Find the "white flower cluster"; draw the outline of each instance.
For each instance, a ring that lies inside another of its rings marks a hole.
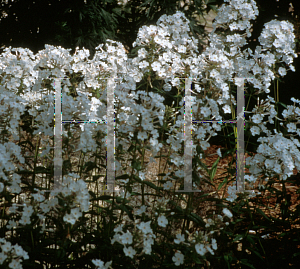
[[[200,231],[199,233],[197,230],[193,236],[194,238],[192,242],[196,245],[194,245],[197,255],[198,254],[202,256],[206,255],[207,252],[210,252],[211,255],[215,255],[214,250],[217,250],[217,244],[216,239],[212,238],[211,238],[210,234]]]
[[[57,198],[55,198],[45,201],[44,191],[36,189],[34,190],[38,192],[30,195],[35,199],[32,206],[25,195],[24,199],[24,203],[22,206],[22,212],[15,203],[9,208],[10,220],[6,223],[6,228],[12,229],[21,225],[26,225],[31,224],[31,218],[34,214],[38,216],[41,222],[46,219],[45,213],[47,213],[58,204]],[[41,234],[45,228],[43,224]]]
[[[90,204],[88,190],[86,184],[83,180],[74,181],[72,177],[78,177],[78,175],[73,174],[69,174],[69,176],[65,178],[59,191],[59,195],[63,197],[65,201],[69,201],[67,198],[71,197],[69,204],[68,205],[71,209],[70,214],[66,214],[63,219],[66,222],[73,224],[82,216],[82,212],[85,212],[89,210],[89,206]],[[58,190],[52,190],[51,195],[52,195],[50,200],[45,200],[44,191],[36,189],[36,193],[30,195],[34,198],[33,205],[30,205],[29,202],[24,203],[23,211],[21,212],[17,211],[17,206],[13,205],[13,206],[9,208],[10,214],[20,214],[21,218],[17,222],[11,218],[7,224],[7,228],[9,229],[17,227],[18,223],[22,225],[26,225],[31,223],[31,219],[30,219],[35,211],[41,222],[46,219],[46,214],[58,206],[58,200],[56,192]],[[41,232],[43,232],[45,228],[43,222],[43,226]],[[16,215],[13,216],[16,218]]]
[[[264,29],[259,37],[259,41],[263,49],[268,50],[275,51],[275,57],[283,61],[288,64],[291,70],[295,71],[294,67],[290,64],[293,62],[293,58],[297,58],[297,54],[294,52],[295,46],[294,39],[295,39],[293,24],[287,21],[272,20],[264,25]],[[282,72],[284,72],[282,68]]]
[[[112,261],[108,262],[107,261],[104,265],[104,262],[98,259],[93,259],[92,261],[93,263],[96,267],[96,269],[112,269],[111,265],[112,263]]]
[[[299,171],[300,167],[300,153],[299,149],[300,145],[299,140],[294,138],[288,139],[283,137],[282,133],[278,133],[269,137],[261,137],[257,140],[262,143],[258,146],[257,154],[253,157],[248,157],[246,160],[246,164],[250,166],[249,171],[253,176],[257,176],[263,174],[270,176],[274,176],[277,174],[281,175],[281,178],[285,180],[289,176],[293,175],[293,169],[296,167]]]
[[[210,230],[210,233],[213,234],[216,230],[217,229],[223,229],[224,224],[224,217],[221,215],[216,215],[214,214],[212,218],[208,218],[206,221],[206,223],[205,227],[209,229],[207,230]],[[222,212],[226,217],[230,218],[232,217],[232,213],[226,208],[223,208]],[[227,225],[228,222],[225,223]]]
[[[50,86],[50,93],[40,101],[36,100],[32,91],[49,90],[44,84],[48,77],[59,78],[74,73],[83,74],[83,80],[79,88],[89,90],[107,86],[97,78],[114,75],[123,76],[123,81],[115,87],[117,117],[127,124],[117,124],[116,146],[121,144],[125,150],[130,146],[133,134],[142,116],[142,131],[138,132],[138,138],[144,140],[148,135],[152,135],[150,141],[154,156],[162,146],[158,141],[158,134],[153,125],[153,118],[157,117],[162,126],[164,117],[165,108],[162,97],[158,94],[136,91],[136,82],[141,81],[144,73],[152,70],[165,81],[164,90],[168,91],[173,86],[180,87],[180,80],[174,76],[193,76],[201,86],[195,87],[197,92],[201,92],[209,83],[218,96],[220,90],[222,98],[216,100],[207,97],[202,100],[192,99],[192,105],[199,107],[199,118],[215,116],[215,120],[221,120],[219,104],[225,113],[230,113],[230,99],[228,83],[234,77],[253,77],[248,79],[257,89],[267,91],[274,76],[271,66],[277,61],[281,59],[291,66],[292,61],[296,54],[292,52],[294,40],[290,23],[274,21],[267,25],[260,39],[263,48],[259,45],[253,54],[252,50],[240,51],[246,43],[245,37],[250,35],[251,22],[258,14],[254,0],[232,0],[222,6],[214,24],[215,28],[225,23],[232,30],[246,30],[246,34],[220,35],[212,31],[208,48],[201,55],[197,56],[197,40],[188,36],[188,21],[181,11],[172,16],[162,16],[156,26],[145,26],[141,28],[134,46],[141,46],[135,59],[127,59],[124,48],[121,43],[108,40],[104,47],[100,44],[93,60],[87,60],[88,50],[81,50],[73,56],[69,56],[69,50],[46,45],[46,49],[34,56],[28,49],[6,49],[0,58],[0,71],[2,76],[0,83],[0,117],[10,122],[9,132],[13,134],[14,139],[18,139],[18,121],[25,110],[25,106],[34,102],[34,106],[30,111],[38,123],[38,129],[34,134],[54,135],[49,126],[52,119],[54,86],[53,80]],[[263,143],[260,149],[265,156],[258,154],[256,158],[247,162],[253,166],[251,171],[255,177],[265,169],[272,170],[287,177],[295,166],[299,169],[299,152],[295,145],[300,146],[297,139],[285,140],[279,135],[271,137],[262,124],[263,116],[253,115],[252,122],[259,125],[262,131],[266,131],[268,138],[262,138],[259,142],[268,143],[269,151]],[[64,198],[72,197],[76,200],[70,205],[71,213],[64,216],[65,221],[72,224],[89,208],[89,196],[83,179],[75,182],[68,177],[63,184],[61,194]],[[97,109],[102,103],[103,95],[98,101],[94,99],[89,104],[89,98],[79,91],[79,98],[74,102],[63,93],[63,97],[71,101],[64,111],[68,116],[87,115],[92,118],[106,119],[105,110]],[[175,153],[171,155],[172,162],[177,166],[184,165],[182,156],[177,153],[181,148],[181,143],[184,139],[183,107],[171,129],[167,143],[172,144]],[[4,189],[9,178],[3,172],[14,172],[14,167],[9,154],[13,154],[24,163],[18,147],[8,145],[0,145],[1,154],[0,161],[0,176],[6,180],[0,188]],[[124,255],[134,258],[136,252],[132,232],[123,233],[122,226],[115,229],[115,234],[112,244],[116,241],[124,245]],[[154,235],[149,222],[136,224],[144,253],[151,254],[151,247],[154,243]],[[207,124],[193,128],[203,149],[210,147],[205,135],[213,136],[220,126]],[[93,150],[95,144],[93,131],[100,131],[104,128],[100,124],[95,128],[87,127],[89,134],[82,134],[80,145],[81,150]],[[213,238],[209,244],[207,235],[200,235],[207,243],[197,242],[195,248],[198,254],[203,255],[207,252],[213,253],[218,248]],[[43,193],[37,193],[33,195],[35,202],[40,203],[44,213],[49,212],[50,208],[57,205],[57,199],[52,203],[44,202]],[[21,219],[22,224],[30,223],[30,217],[36,209],[30,205],[25,205]],[[11,179],[10,192],[20,193],[20,177],[13,175]],[[173,258],[175,265],[183,264],[184,255],[178,250]],[[228,200],[233,201],[236,197],[235,187],[229,186],[228,191],[229,195]],[[161,214],[158,218],[158,224],[164,228],[168,223],[167,218]],[[291,122],[287,125],[289,132],[297,132],[296,123]],[[283,115],[289,117],[292,113],[299,113],[297,109],[293,111],[289,108]],[[61,83],[66,90],[71,84],[68,78]],[[271,45],[275,47],[276,54],[265,52]],[[132,101],[140,97],[143,101],[141,106]],[[94,264],[99,267],[104,266],[100,260],[94,260]],[[281,76],[285,75],[286,71],[282,66],[278,71]],[[128,138],[119,138],[121,133],[129,134]],[[261,130],[254,127],[250,130],[254,134]],[[270,108],[270,123],[275,112]],[[225,210],[224,214],[229,218],[232,214]],[[177,171],[177,176],[183,176],[182,171]],[[208,221],[208,227],[212,226],[214,222]],[[284,160],[281,164],[276,163],[278,159]],[[49,146],[44,153],[49,154]],[[117,161],[117,171],[121,167]],[[13,221],[7,225],[14,227]],[[264,160],[266,168],[261,167]],[[15,51],[17,55],[13,55],[10,51]],[[283,44],[282,39],[289,45]],[[184,99],[179,105],[183,106]],[[169,182],[165,187],[170,188]],[[239,19],[237,23],[232,21]],[[92,106],[92,112],[88,109]]]
[[[153,237],[154,238],[156,238],[151,227],[150,228],[151,221],[145,222],[140,222],[139,224],[140,219],[135,221],[135,226],[138,228],[139,232],[135,231],[134,233],[136,237],[138,237],[134,243],[133,240],[133,236],[131,232],[127,230],[125,234],[122,230],[124,225],[122,224],[116,227],[114,230],[116,232],[112,240],[111,241],[112,245],[114,242],[118,242],[123,245],[124,245],[124,249],[123,250],[126,256],[128,256],[132,258],[133,259],[136,254],[136,250],[131,246],[127,246],[132,244],[136,247],[142,245],[143,245],[143,248],[142,253],[144,253],[148,255],[150,255],[152,250],[151,247],[154,243]]]
[[[225,27],[229,27],[231,31],[238,30],[246,30],[248,37],[252,36],[251,35],[250,30],[253,24],[250,24],[250,20],[254,20],[258,15],[258,9],[254,0],[224,0],[224,2],[229,2],[228,5],[224,4],[219,8],[218,13],[213,23],[214,30],[217,26]]]
[[[212,233],[205,233],[202,231],[200,231],[200,234],[197,230],[192,236],[192,242],[195,249],[196,253],[202,256],[203,256],[208,252],[209,252],[213,255],[215,254],[213,250],[217,250],[217,243],[216,239],[211,237]],[[172,259],[175,263],[176,266],[183,264],[184,258],[184,256],[178,249]],[[174,243],[179,244],[184,243],[182,244],[187,244],[188,246],[192,245],[190,243],[186,243],[184,234],[177,234],[175,240],[174,238]],[[213,222],[210,218],[209,221],[211,223]],[[221,216],[221,221],[223,220]],[[205,227],[209,227],[209,224],[208,226]]]
[[[195,245],[196,252],[200,255],[203,256],[208,252],[210,252],[212,256],[213,254],[214,256],[214,251],[212,250],[217,250],[217,246],[216,239],[212,239],[211,245],[207,244],[199,244],[199,243]]]
[[[178,84],[178,79],[173,77],[179,69],[177,68],[180,61],[190,67],[190,70],[200,73],[209,67],[205,62],[208,58],[219,66],[214,66],[209,75],[215,80],[216,86],[222,88],[224,100],[218,100],[218,104],[224,104],[223,110],[229,114],[230,108],[227,102],[229,98],[228,91],[228,86],[226,86],[225,80],[232,76],[234,69],[240,70],[240,66],[251,68],[249,64],[255,65],[253,70],[257,70],[257,74],[262,73],[257,69],[262,69],[253,61],[248,61],[240,57],[235,57],[236,60],[230,58],[228,54],[225,50],[225,44],[230,45],[232,42],[237,49],[245,43],[235,41],[243,37],[234,34],[231,39],[227,37],[226,42],[222,37],[212,33],[210,45],[204,53],[196,58],[193,56],[196,51],[196,43],[190,47],[191,54],[186,59],[187,51],[184,54],[176,53],[182,51],[183,43],[191,41],[187,35],[188,25],[187,21],[183,13],[179,12],[172,16],[163,16],[156,27],[152,26],[144,29],[141,33],[146,31],[151,34],[155,35],[156,31],[159,38],[154,39],[156,54],[163,49],[168,47],[163,45],[171,43],[177,51],[162,53],[166,57],[158,59],[160,65],[162,66],[170,60],[175,66],[168,65],[168,71],[171,66],[171,72],[168,76],[172,81],[173,86]],[[89,87],[97,87],[101,84],[93,84],[91,81],[97,82],[96,75],[99,74],[99,69],[103,71],[103,74],[109,74],[111,69],[120,63],[124,67],[126,62],[130,68],[124,69],[119,68],[118,73],[126,72],[138,82],[143,74],[138,71],[137,61],[140,59],[129,60],[125,57],[124,50],[121,44],[117,42],[109,41],[110,45],[106,44],[106,51],[102,50],[103,45],[99,46],[102,51],[101,53],[96,53],[94,60],[86,63],[81,61],[87,58],[88,54],[86,50],[81,51],[72,58],[68,56],[67,50],[46,45],[46,50],[40,52],[34,62],[36,71],[39,66],[51,68],[50,69],[54,76],[59,76],[52,70],[59,68],[69,72],[81,71],[85,74],[84,79],[84,83]],[[133,115],[122,117],[128,124],[124,125],[120,125],[119,132],[129,133],[134,131],[137,120],[136,116],[148,110],[143,106],[135,106],[131,109]],[[254,18],[252,14],[256,14],[256,8],[252,0],[251,4],[240,1],[237,6],[234,1],[229,3],[230,8],[236,8],[242,17],[250,14],[249,20]],[[10,56],[4,59],[3,69],[5,74],[4,78],[4,87],[9,82],[14,75],[9,67],[13,63],[18,66],[17,57],[5,52],[5,56]],[[216,120],[220,119],[217,103],[212,99],[207,99],[206,104],[212,107],[203,106],[200,111],[203,116],[217,115]],[[152,147],[158,150],[157,133],[151,125],[151,117],[144,116],[143,119],[143,128],[150,131],[152,127],[151,135],[154,136],[150,139]],[[93,140],[91,135],[82,134],[80,139],[80,149],[85,150],[92,150]],[[38,76],[36,72],[28,72],[34,70],[27,65],[27,75],[31,76],[31,82],[33,77],[40,78],[34,85],[35,87],[50,74],[43,70],[39,70]],[[195,133],[198,133],[197,138],[203,140],[206,133],[213,136],[215,133],[208,124],[205,128],[199,127]],[[23,63],[34,57],[28,51],[19,50],[19,57]],[[176,140],[181,142],[182,138],[173,128],[173,132],[169,137],[168,142],[177,145]],[[144,58],[150,54],[144,47],[139,50],[139,58]],[[262,80],[266,82],[266,86],[273,77],[269,70],[265,70],[268,78],[264,77]],[[35,132],[41,132],[50,135],[50,129],[44,126]],[[157,95],[152,94],[154,99],[150,106],[161,103]],[[172,158],[175,165],[180,165],[180,157],[175,154]],[[51,107],[47,107],[44,114],[40,118],[47,119],[46,113],[49,117]],[[147,134],[144,130],[137,135],[141,140],[145,139]],[[183,118],[179,116],[175,126],[183,126]],[[116,140],[117,144],[121,143],[124,147],[128,146],[129,142],[121,141]],[[161,42],[161,39],[170,36],[170,43]],[[171,33],[168,35],[163,33],[162,27],[166,27]],[[251,80],[257,87],[261,87],[256,78]],[[129,89],[134,83],[128,79],[129,82],[125,84]],[[123,100],[124,91],[119,93],[119,101]],[[85,104],[88,100],[80,98],[78,103]],[[210,145],[205,141],[201,141],[203,147],[207,147]],[[88,129],[92,129],[103,128],[99,123],[97,128],[89,126]],[[219,14],[220,15],[227,13],[221,8]],[[163,104],[160,108],[160,112],[165,113]],[[134,93],[131,98],[137,99],[138,95]],[[83,114],[90,114],[85,107]],[[256,58],[260,58],[258,49],[256,52]],[[162,123],[163,115],[158,115],[159,119]],[[252,8],[254,12],[243,12],[249,10]],[[141,38],[146,38],[144,34],[140,34]],[[149,114],[155,116],[152,109]],[[80,62],[84,67],[77,67]],[[117,162],[117,170],[121,167]],[[129,104],[124,101],[125,105],[133,106]],[[158,66],[152,66],[153,70]],[[48,96],[50,100],[54,96]],[[215,124],[215,128],[221,128],[218,126]],[[237,56],[231,53],[230,56]],[[200,101],[196,100],[199,106]],[[183,108],[180,113],[183,115]],[[99,108],[98,111],[104,111]],[[65,61],[61,59],[65,57]],[[124,84],[120,85],[124,88]],[[139,43],[139,38],[136,42]],[[51,55],[47,56],[48,52]],[[242,56],[248,54],[244,53]],[[121,60],[123,56],[123,63]],[[68,85],[68,79],[66,85]]]
[[[10,184],[10,188],[9,190],[13,193],[20,193],[21,190],[19,186],[21,176],[14,174],[14,176],[10,178],[9,178],[5,175],[4,168],[6,172],[11,172],[13,173],[15,171],[16,167],[12,161],[12,156],[16,157],[19,162],[21,163],[25,163],[25,160],[21,153],[21,149],[20,146],[12,142],[7,142],[5,143],[0,145],[0,153],[1,151],[0,160],[0,177],[4,178],[5,184],[9,183]],[[0,188],[0,192],[2,192],[4,188],[3,184],[3,188]]]
[[[24,251],[22,247],[17,244],[13,245],[10,242],[3,238],[0,238],[0,246],[1,250],[0,255],[0,265],[4,265],[4,262],[9,262],[7,267],[11,268],[22,269],[22,260],[24,260],[29,259],[28,252]]]
[[[63,218],[65,222],[71,223],[72,225],[82,216],[82,212],[85,212],[89,210],[90,201],[89,200],[89,195],[87,187],[87,185],[82,179],[75,181],[75,180],[71,178],[74,177],[79,178],[79,176],[74,174],[69,174],[69,176],[64,179],[62,185],[60,190],[59,188],[59,192],[64,198],[65,201],[67,197],[73,196],[74,197],[71,201],[70,207],[72,211],[68,214],[66,214]],[[58,195],[54,193],[52,193],[56,191],[57,190],[53,190],[50,195]]]
[[[173,86],[178,84],[174,78],[176,75],[180,76],[184,74],[184,69],[188,66],[192,64],[192,59],[196,57],[196,52],[198,52],[198,40],[188,35],[190,31],[189,22],[183,13],[178,11],[172,16],[163,15],[157,22],[157,26],[152,25],[148,26],[144,26],[139,29],[138,37],[133,44],[134,48],[137,45],[141,47],[138,52],[138,57],[133,59],[133,63],[139,66],[144,72],[149,71],[151,66],[153,71],[155,71],[159,77],[164,78],[166,83],[163,88],[169,92],[171,86],[168,82],[171,80]]]

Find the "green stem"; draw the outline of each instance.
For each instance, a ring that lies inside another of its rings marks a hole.
[[[40,144],[40,140],[41,140],[38,134],[38,143],[36,145],[35,155],[34,164],[34,172],[32,178],[32,191],[34,190],[35,178],[35,173],[37,162],[38,152]]]

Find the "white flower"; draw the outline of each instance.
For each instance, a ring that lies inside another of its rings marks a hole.
[[[220,74],[214,69],[210,72],[210,76],[214,78]]]
[[[296,124],[292,122],[291,122],[287,124],[288,130],[288,132],[296,132],[297,130]]]
[[[143,131],[144,132],[139,132],[138,135],[138,139],[142,140],[143,141],[148,138],[148,134],[147,133]]]
[[[261,123],[262,119],[263,121],[263,116],[258,114],[254,114],[256,115],[253,115],[252,119],[254,123],[258,124]]]
[[[24,206],[23,215],[24,217],[24,215],[30,217],[32,215],[33,211],[33,207],[31,205],[29,206]]]
[[[151,65],[151,66],[154,72],[155,71],[159,71],[161,68],[161,64],[160,63],[156,61],[157,62],[153,62]]]
[[[281,66],[278,70],[279,73],[282,77],[286,75],[286,69],[282,67]]]
[[[105,269],[107,269],[111,267],[112,261],[108,261],[110,262],[106,262],[105,265]]]
[[[210,227],[210,226],[215,224],[213,220],[210,218],[209,219],[208,217],[207,222],[205,226],[206,228]]]
[[[17,225],[17,223],[13,220],[9,220],[8,224],[5,226],[9,229],[11,229],[16,227]]]
[[[30,224],[31,223],[30,218],[29,216],[23,215],[21,219],[19,220],[19,224],[26,225]]]
[[[22,247],[17,244],[15,246],[14,244],[14,249],[17,256],[24,256],[22,255],[26,253],[23,249]]]
[[[123,245],[126,244],[132,244],[132,235],[128,230],[126,233],[122,233],[124,234],[120,236],[120,239]]]
[[[1,246],[3,252],[9,252],[12,248],[12,244],[9,242],[4,242],[6,243]]]
[[[182,45],[181,44],[178,48],[178,52],[181,53],[185,53],[186,51],[186,47]]]
[[[142,222],[138,225],[136,226],[141,230],[142,230],[144,234],[151,233],[152,231],[151,227],[150,226],[151,221],[147,221],[149,222],[144,223],[146,222]]]
[[[34,197],[35,201],[40,202],[44,201],[45,199],[45,197],[40,193],[36,193],[31,195]]]
[[[9,265],[9,268],[16,269],[22,268],[21,262],[17,260],[13,260],[9,263],[8,267]]]
[[[176,244],[180,244],[180,243],[185,241],[184,235],[180,234],[178,234],[176,235],[177,239],[174,239],[174,241]]]
[[[0,184],[0,194],[4,189],[4,185],[1,181]]]
[[[104,268],[104,262],[98,259],[93,259],[92,262],[93,264],[101,269]]]
[[[237,198],[236,191],[237,193],[236,187],[237,186],[228,186],[228,192],[229,196],[225,199],[231,202],[232,202]]]
[[[145,58],[147,54],[147,50],[146,52],[145,48],[142,48],[138,50],[138,57],[141,58]]]
[[[145,179],[145,173],[140,171],[139,172],[139,176],[142,181],[146,180]]]
[[[11,208],[10,206],[9,209],[9,211],[12,215],[12,213],[16,213],[17,211],[17,205],[16,204],[12,204]]]
[[[74,225],[76,221],[73,215],[71,214],[66,214],[63,219],[64,221],[72,224],[73,225]]]
[[[133,260],[133,258],[136,253],[136,251],[130,246],[131,247],[126,248],[128,247],[124,247],[123,252],[124,250],[125,255],[131,257]]]
[[[195,249],[196,251],[199,255],[204,256],[207,251],[204,245],[203,244],[199,244],[199,243],[195,245]]]
[[[168,221],[166,217],[162,215],[163,216],[158,217],[158,221],[157,219],[158,223],[158,225],[162,227],[166,227],[166,226],[168,223]]]
[[[257,126],[252,126],[250,129],[252,136],[259,135],[260,133],[260,128]]]
[[[139,65],[140,68],[144,68],[150,65],[149,64],[148,62],[144,60],[145,61],[140,62]]]
[[[210,246],[207,245],[206,248],[212,255],[214,255],[214,251],[212,250]]]
[[[222,212],[228,217],[231,218],[233,217],[232,213],[230,212],[231,211],[226,208],[223,208]]]
[[[202,107],[201,109],[201,113],[202,113],[204,117],[209,117],[207,116],[211,115],[211,109],[210,111],[209,107]]]
[[[157,26],[154,25],[150,25],[147,30],[148,30],[148,34],[151,35],[151,34],[155,34],[158,29]]]
[[[169,189],[173,187],[173,183],[169,181],[167,181],[167,182],[163,184],[165,190],[171,190]]]
[[[215,250],[217,250],[217,244],[216,239],[213,238],[211,241],[212,245],[212,248]]]
[[[145,211],[146,213],[147,206],[146,205],[142,205],[139,209],[136,209],[135,214],[136,215],[140,215],[144,213]]]
[[[74,208],[72,209],[71,210],[71,215],[73,215],[76,220],[82,216],[82,211],[81,213],[80,208]]]
[[[114,228],[114,232],[119,233],[117,232],[121,232],[124,225],[125,224],[122,224],[118,225],[118,226]]]
[[[108,53],[112,53],[116,51],[116,48],[113,46],[107,46],[107,51]]]
[[[0,265],[4,263],[4,262],[7,258],[7,255],[2,252],[0,252]]]
[[[17,183],[16,185],[13,181],[13,184],[9,186],[11,192],[14,193],[20,193],[21,192],[21,188]]]
[[[69,183],[69,190],[72,192],[77,192],[79,190],[79,186],[74,182],[73,181],[70,185]]]
[[[42,203],[41,202],[40,207],[44,213],[48,213],[49,212],[51,207],[50,206],[48,203]]]
[[[176,266],[178,266],[182,264],[183,264],[184,260],[184,256],[181,252],[177,250],[177,251],[173,257],[172,258],[172,259]]]
[[[144,247],[143,251],[146,253],[144,254],[151,255],[152,247],[151,249],[151,244],[148,243],[148,240],[144,240]]]
[[[231,109],[229,105],[224,105],[223,107],[224,113],[231,113]]]

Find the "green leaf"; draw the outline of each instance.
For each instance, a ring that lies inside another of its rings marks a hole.
[[[124,14],[123,16],[121,16],[122,10],[122,8],[118,8],[120,7],[116,8],[113,8],[112,11],[116,14],[124,18]]]
[[[295,257],[300,255],[300,252],[296,253],[294,253],[292,257]]]
[[[131,164],[132,166],[135,170],[140,171],[142,169],[141,162],[137,160],[133,160]]]
[[[241,240],[243,237],[243,235],[238,234],[238,236],[237,234],[233,240],[233,242]]]
[[[249,267],[253,269],[256,269],[254,266],[247,262],[249,261],[246,259],[242,259],[241,258],[240,263]]]
[[[199,259],[200,258],[196,256],[196,257],[193,258],[193,261],[197,264],[204,264],[204,262],[203,262]]]
[[[95,199],[98,200],[108,200],[113,199],[113,197],[108,195],[103,195]]]
[[[95,168],[97,168],[97,165],[93,162],[89,161],[85,163],[83,167],[84,170],[85,168],[84,172],[86,173],[94,169]]]
[[[217,170],[217,166],[219,162],[220,158],[219,156],[218,158],[214,163],[212,166],[211,170],[209,172],[211,182],[212,181],[213,181],[215,175]]]
[[[248,248],[255,253],[263,262],[264,260],[264,259],[260,254],[260,253],[256,251],[251,248]]]
[[[114,179],[128,179],[129,177],[129,175],[128,174],[124,174],[124,175],[119,176]]]
[[[134,220],[133,217],[132,211],[133,209],[131,206],[127,205],[119,204],[121,205],[116,205],[114,209],[119,209],[126,212],[130,219],[133,220]],[[130,209],[131,211],[128,210]]]
[[[250,234],[249,233],[246,237],[246,240],[250,242],[251,244],[255,245],[255,241],[252,239],[256,237]]]
[[[117,203],[121,203],[125,200],[125,203],[129,203],[129,200],[128,200],[124,198],[122,198],[118,196],[116,198]]]
[[[33,174],[33,172],[32,171],[24,170],[20,170],[22,171],[18,171],[17,174],[22,175],[27,175],[25,174],[29,175],[27,174]]]
[[[142,7],[146,6],[152,1],[154,0],[145,0],[147,1],[143,1],[145,2],[141,4],[140,7]]]
[[[264,217],[268,220],[271,221],[265,214],[261,209],[257,208],[255,209]]]
[[[93,180],[91,181],[95,182],[102,176],[103,177],[106,175],[94,175],[93,178]]]
[[[175,201],[170,200],[169,203],[173,205],[174,207],[175,205],[175,210],[173,211],[177,211],[179,213],[183,214],[184,213],[183,209],[174,202]],[[185,200],[184,198],[185,202],[188,202]]]
[[[285,108],[287,108],[286,104],[285,104],[281,102],[277,102],[277,104],[279,104],[283,106]]]
[[[35,168],[35,174],[49,174],[51,172],[49,168],[46,168],[44,167],[39,166]]]
[[[287,234],[284,232],[282,233],[278,236],[278,238],[283,237]]]
[[[200,223],[205,226],[206,224],[204,220],[198,215],[192,212],[191,211],[191,216],[198,221],[195,221],[200,224]]]
[[[203,164],[197,156],[196,158],[195,158],[197,162],[201,167],[205,169],[208,174],[209,172],[209,171],[207,167],[204,163]]]
[[[163,188],[161,187],[159,187],[154,184],[154,183],[144,180],[143,182],[150,187],[156,190],[159,190]]]
[[[227,184],[228,178],[225,178],[222,183],[220,183],[217,189],[218,192],[226,182]]]

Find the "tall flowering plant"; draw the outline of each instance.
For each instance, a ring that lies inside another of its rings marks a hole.
[[[184,93],[182,77],[194,78],[195,87],[192,98],[193,116],[194,120],[222,120],[222,116],[233,112],[232,108],[236,103],[228,85],[236,82],[233,78],[242,77],[259,92],[269,93],[269,87],[277,72],[281,77],[287,73],[284,63],[293,71],[294,43],[293,26],[287,22],[272,21],[266,24],[259,39],[261,44],[254,52],[249,49],[243,50],[246,43],[245,36],[251,36],[251,22],[259,13],[254,1],[234,0],[224,2],[213,24],[214,29],[210,34],[210,43],[202,55],[197,52],[197,39],[189,36],[189,22],[181,11],[171,16],[163,15],[155,25],[141,27],[133,45],[137,50],[137,57],[128,58],[121,43],[110,40],[105,44],[99,45],[93,59],[88,61],[89,51],[80,49],[72,57],[65,48],[45,45],[45,49],[35,55],[28,49],[6,49],[1,56],[0,112],[2,127],[2,138],[0,164],[0,194],[3,201],[2,236],[12,241],[22,242],[19,253],[25,253],[23,265],[27,267],[39,264],[75,268],[111,268],[125,265],[129,268],[139,268],[150,263],[155,267],[172,268],[176,266],[186,267],[195,264],[209,265],[208,258],[216,254],[221,255],[217,239],[230,232],[230,221],[236,217],[228,208],[232,208],[238,197],[235,187],[228,185],[228,197],[209,198],[218,201],[217,213],[203,218],[193,211],[193,195],[180,196],[174,192],[176,183],[183,183],[184,152],[182,148],[184,135]],[[44,176],[38,178],[37,174],[50,174],[53,170],[49,140],[53,134],[53,100],[55,92],[54,78],[64,78],[62,96],[63,116],[70,119],[106,120],[106,79],[115,74],[122,79],[115,86],[116,146],[116,183],[120,190],[120,195],[101,195],[99,188],[100,169],[104,167],[106,135],[104,123],[85,125],[84,131],[69,125],[63,133],[63,140],[66,145],[63,149],[65,157],[80,151],[80,161],[77,168],[68,160],[63,164],[70,167],[65,172],[64,181],[59,193],[46,193],[43,184]],[[265,178],[279,175],[283,180],[290,176],[294,168],[300,169],[299,141],[292,134],[287,137],[267,129],[264,117],[271,123],[276,116],[272,98],[268,96],[261,106],[255,108],[247,120],[250,124],[252,134],[260,136],[258,154],[247,159],[251,174],[244,176],[251,186],[261,177]],[[210,146],[209,140],[221,127],[218,123],[193,125],[193,168],[205,179],[201,159],[205,157],[204,151]],[[153,156],[157,156],[164,145],[173,151],[168,156],[168,170],[158,174],[160,178],[155,184],[146,178],[145,150],[149,149]],[[287,132],[299,134],[299,108],[290,106],[283,112],[286,122]],[[20,119],[25,112],[31,120],[31,138],[21,142]],[[19,257],[7,254],[2,247],[0,262],[11,268],[22,268]],[[173,87],[178,90],[176,107],[167,107],[164,103],[164,97]],[[220,27],[241,33],[225,35],[216,30]],[[163,127],[167,130],[168,140],[159,139],[159,132]],[[194,186],[201,187],[201,180],[195,176]],[[96,169],[98,173],[89,180],[91,169]],[[248,199],[260,193],[253,192],[244,197]],[[273,68],[273,63],[282,63],[278,70]],[[171,228],[179,222],[181,227],[175,231]],[[16,205],[17,199],[22,199],[23,207]],[[130,166],[126,160],[126,153],[130,153]],[[191,225],[198,230],[190,234]],[[37,137],[36,149],[31,143]],[[28,161],[34,153],[33,165]],[[218,191],[224,184],[217,186],[211,182]],[[148,186],[153,193],[145,193]],[[99,201],[105,201],[108,205],[104,206]],[[44,149],[40,154],[40,145]]]

